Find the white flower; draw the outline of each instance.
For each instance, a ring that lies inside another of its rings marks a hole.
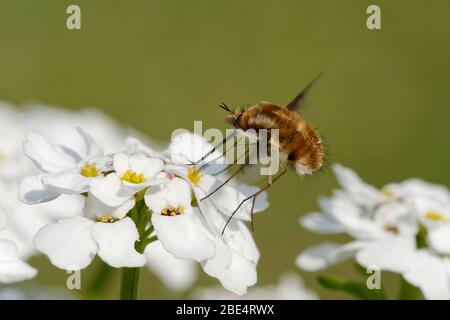
[[[53,201],[39,204],[32,206],[21,203],[17,198],[17,188],[14,186],[8,186],[8,188],[2,188],[2,183],[0,183],[0,191],[2,195],[0,202],[4,207],[8,221],[8,228],[0,231],[0,239],[9,240],[13,242],[17,247],[19,254],[22,259],[27,259],[37,253],[33,243],[33,237],[40,229],[47,224],[62,218],[73,217],[77,215],[82,211],[85,201],[83,196],[79,195],[63,195]]]
[[[174,178],[166,184],[149,188],[145,195],[145,201],[148,207],[153,212],[151,222],[155,229],[155,232],[165,249],[172,253],[176,258],[183,259],[191,259],[199,262],[214,257],[215,253],[214,242],[214,237],[207,228],[199,210],[191,206],[191,192],[189,184],[180,178]]]
[[[116,268],[127,267],[142,267],[145,263],[145,256],[137,252],[135,248],[135,243],[139,238],[139,234],[135,224],[132,219],[126,216],[129,210],[134,207],[134,198],[117,207],[108,207],[93,196],[89,195],[86,201],[85,213],[86,217],[79,216],[67,219],[62,219],[54,223],[50,223],[39,230],[34,239],[35,244],[37,249],[48,256],[53,264],[59,268],[67,270],[80,270],[88,266],[92,261],[96,254],[109,265]]]
[[[376,265],[381,269],[401,274],[406,281],[421,289],[423,294],[426,299],[450,299],[450,259],[446,256],[440,256],[425,248],[421,249],[416,249],[416,242],[411,238],[398,237],[390,240],[377,243],[370,246],[357,254],[356,259],[362,266]]]
[[[32,170],[32,166],[24,157],[21,146],[25,135],[25,130],[22,124],[22,115],[19,111],[4,103],[0,102],[0,178],[6,180],[10,183],[14,182],[14,180],[23,176],[23,174]]]
[[[164,162],[160,159],[149,157],[143,154],[136,154],[118,153],[113,156],[113,164],[111,168],[111,172],[103,179],[99,179],[91,183],[90,192],[96,197],[104,203],[110,206],[118,206],[131,198],[135,194],[152,185],[156,185],[165,182],[165,179],[155,179],[163,168]]]
[[[344,232],[356,239],[346,244],[327,243],[305,250],[297,259],[297,264],[300,268],[310,271],[315,271],[354,257],[358,263],[366,267],[375,265],[384,270],[400,273],[406,281],[420,288],[427,299],[450,299],[450,245],[450,193],[446,187],[434,185],[414,178],[400,183],[389,184],[379,190],[362,182],[356,174],[349,169],[335,164],[334,169],[343,190],[336,191],[331,198],[321,198],[319,203],[324,214],[312,213],[301,219],[301,223],[305,228],[322,233],[333,233]],[[426,244],[418,247],[416,236],[423,236],[423,232],[419,228],[420,224],[426,231]]]
[[[53,107],[35,104],[25,106],[22,118],[23,128],[28,131],[34,131],[39,132],[51,138],[53,143],[66,146],[78,154],[83,154],[85,149],[85,143],[82,137],[73,134],[73,128],[79,127],[90,133],[98,144],[102,146],[106,154],[120,151],[125,148],[126,137],[131,133],[138,134],[133,130],[129,128],[125,128],[98,109],[90,108],[78,110],[70,110],[59,107]]]
[[[145,255],[137,251],[135,244],[141,238],[135,222],[127,215],[135,206],[137,193],[151,185],[162,182],[155,179],[163,167],[163,160],[151,158],[143,154],[116,153],[110,157],[106,156],[87,133],[80,129],[78,131],[85,141],[85,152],[81,155],[66,147],[53,145],[41,135],[33,133],[28,134],[23,150],[45,174],[23,178],[20,191],[21,199],[30,204],[51,200],[61,194],[81,194],[86,199],[83,211],[78,212],[79,215],[67,217],[58,217],[57,221],[47,224],[40,229],[34,237],[34,243],[37,249],[48,256],[53,264],[61,269],[72,270],[79,270],[89,266],[96,254],[111,267],[142,267],[146,262]]]
[[[77,153],[64,146],[54,145],[41,134],[33,132],[28,133],[26,141],[24,143],[24,152],[36,165],[36,166],[45,173],[34,176],[28,176],[21,181],[19,197],[24,203],[33,204],[52,200],[56,198],[61,194],[81,194],[89,191],[91,182],[95,180],[102,179],[103,172],[107,172],[110,160],[108,157],[104,157],[103,150],[97,146],[93,138],[80,128],[77,128],[79,134],[83,137],[85,144],[85,151],[82,155]]]
[[[33,278],[37,274],[37,270],[32,267],[28,264],[20,259],[17,248],[11,241],[5,240],[0,240],[0,283],[12,283],[27,280]]]
[[[172,174],[173,178],[167,185],[149,189],[146,194],[146,202],[150,209],[155,213],[152,218],[156,233],[164,248],[179,258],[192,259],[200,262],[205,272],[218,279],[225,288],[238,294],[245,294],[247,287],[254,285],[257,281],[256,268],[259,257],[259,252],[248,229],[241,220],[250,220],[251,203],[244,205],[234,216],[227,226],[226,232],[222,236],[222,231],[233,211],[239,206],[240,202],[248,196],[250,192],[255,192],[259,189],[246,186],[232,186],[228,184],[224,185],[212,196],[207,199],[202,200],[207,195],[221,185],[222,181],[196,168],[189,167],[181,163],[165,165],[164,170]],[[168,150],[177,150],[177,161],[184,163],[201,156],[203,151],[213,148],[204,141],[186,136],[173,140]],[[194,251],[186,251],[186,243],[198,241],[195,237],[190,236],[190,229],[203,237],[201,255]],[[266,194],[262,194],[255,206],[255,212],[261,211],[267,207]],[[184,219],[182,226],[190,225],[189,230],[178,230],[176,219]],[[199,147],[189,146],[188,143],[200,143],[204,145]],[[192,193],[197,207],[193,208],[191,203]],[[174,189],[181,190],[178,194]],[[201,150],[196,155],[195,150]]]
[[[19,256],[18,250],[14,243],[8,240],[0,240],[0,283],[12,283],[30,279],[34,277],[38,273],[35,269],[28,264],[23,261]],[[6,214],[0,207],[0,230],[6,228],[8,223]]]
[[[174,164],[185,165],[199,161],[204,156],[212,150],[213,146],[207,142],[205,138],[197,134],[188,132],[183,132],[173,137],[167,149],[164,154],[170,162]],[[214,174],[226,168],[225,159],[219,151],[215,150],[203,160],[201,164],[206,164],[202,170],[204,174]]]
[[[426,230],[426,247],[417,248],[416,239],[412,237],[404,238],[400,237],[391,241],[372,246],[357,255],[356,259],[361,265],[366,266],[373,264],[379,265],[382,269],[402,274],[405,280],[420,288],[426,299],[450,299],[450,193],[446,187],[431,184],[417,179],[411,179],[398,184],[391,184],[385,187],[392,195],[398,197],[404,202],[414,206],[414,215]]]
[[[319,298],[317,296],[312,290],[305,288],[302,280],[298,275],[287,273],[281,276],[278,282],[274,285],[258,286],[250,289],[248,293],[240,297],[226,291],[219,287],[215,287],[201,288],[194,291],[194,299],[215,300],[227,300],[240,298],[244,300],[315,300]]]
[[[336,191],[331,198],[319,198],[319,205],[324,213],[314,213],[308,214],[300,220],[301,225],[310,230],[321,233],[340,233],[344,232],[352,236],[355,240],[346,244],[326,243],[312,247],[303,252],[296,260],[298,266],[304,270],[316,271],[354,257],[357,252],[376,242],[402,235],[415,236],[418,229],[416,220],[413,214],[413,207],[390,197],[372,186],[365,184],[353,171],[336,164],[333,168],[343,189]]]
[[[160,241],[154,241],[147,246],[145,250],[147,261],[147,267],[159,277],[166,287],[174,291],[183,291],[191,287],[197,278],[198,274],[196,265],[194,261],[186,259],[179,259],[174,257],[174,255],[167,251],[162,245]]]

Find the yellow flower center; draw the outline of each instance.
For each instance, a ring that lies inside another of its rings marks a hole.
[[[447,217],[446,217],[442,214],[439,212],[434,211],[430,210],[431,211],[427,211],[425,215],[429,220],[440,222],[444,222],[447,221]]]
[[[194,167],[188,170],[187,178],[193,183],[191,184],[197,185],[203,175],[201,174],[199,169]]]
[[[184,213],[184,207],[181,205],[176,208],[170,206],[167,208],[162,210],[161,215],[166,216],[174,216],[179,215],[183,213]]]
[[[6,160],[6,155],[4,153],[0,152],[0,163]]]
[[[89,164],[91,163],[87,162],[86,163],[81,169],[81,174],[86,177],[95,177],[99,175],[99,172],[95,163]]]
[[[393,191],[388,189],[382,189],[381,192],[384,196],[390,199],[393,199],[395,195]]]
[[[146,180],[143,174],[143,173],[138,174],[135,172],[131,170],[127,170],[121,179],[130,183],[137,184],[142,183]]]
[[[99,216],[96,220],[97,222],[106,223],[112,223],[120,219],[117,219],[109,215],[105,215],[100,217]]]

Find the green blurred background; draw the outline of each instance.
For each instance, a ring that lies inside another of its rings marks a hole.
[[[158,141],[167,142],[173,129],[182,127],[192,129],[194,120],[203,120],[204,128],[216,127],[225,129],[224,114],[216,105],[223,101],[230,105],[253,103],[264,100],[285,104],[318,73],[324,69],[324,76],[311,93],[303,114],[324,136],[329,145],[331,162],[339,162],[354,169],[367,181],[377,186],[415,176],[450,186],[449,163],[450,157],[448,131],[450,100],[450,28],[448,21],[450,2],[446,0],[397,0],[393,1],[357,0],[249,0],[135,1],[79,0],[75,1],[35,0],[1,0],[0,5],[0,99],[19,104],[35,101],[77,109],[87,106],[96,106],[122,123],[131,125]],[[290,270],[302,275],[308,286],[316,290],[322,298],[348,298],[348,296],[320,288],[315,281],[317,274],[301,272],[294,266],[294,259],[302,249],[326,240],[345,241],[343,236],[324,237],[301,230],[297,221],[300,215],[317,209],[316,199],[319,194],[329,194],[336,184],[330,169],[323,174],[300,178],[291,172],[270,193],[270,209],[257,216],[255,237],[262,254],[258,269],[260,285],[276,282],[280,274]],[[37,282],[64,286],[68,274],[51,266],[45,257],[31,260],[40,270]],[[165,291],[157,278],[147,271],[143,277],[141,298],[187,298],[190,294],[175,295]],[[377,3],[382,9],[382,30],[371,31],[366,28],[366,7]],[[81,6],[82,30],[66,30],[66,8],[70,3]],[[361,279],[351,262],[327,270],[332,274]],[[100,298],[116,298],[119,284],[119,271],[114,277]],[[83,273],[83,287],[87,287],[99,265],[98,261]],[[216,284],[215,280],[202,275],[197,285]]]

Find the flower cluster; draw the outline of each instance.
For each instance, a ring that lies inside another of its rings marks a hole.
[[[53,202],[39,204],[31,207],[20,202],[17,197],[20,178],[37,172],[34,166],[24,155],[22,145],[28,130],[37,130],[51,136],[56,144],[63,142],[73,150],[81,149],[83,143],[82,139],[72,134],[71,126],[81,124],[96,134],[98,138],[107,148],[112,150],[125,141],[125,132],[111,120],[98,111],[88,110],[74,112],[61,110],[39,105],[28,105],[20,110],[0,101],[0,190],[1,194],[0,205],[0,243],[0,283],[11,283],[26,280],[35,276],[37,271],[25,262],[29,258],[37,253],[33,243],[33,237],[41,227],[59,217],[66,217],[73,216],[83,208],[83,197],[76,195],[65,195]]]
[[[342,188],[335,191],[331,197],[318,199],[322,212],[308,214],[299,220],[304,228],[323,234],[345,233],[351,236],[354,240],[346,244],[326,243],[307,249],[299,255],[296,262],[299,267],[308,271],[317,271],[354,257],[361,266],[376,266],[384,270],[401,274],[406,281],[420,289],[426,299],[450,299],[450,192],[446,187],[428,183],[418,179],[411,179],[398,183],[392,183],[385,186],[380,190],[362,181],[353,171],[340,165],[334,165],[333,169]]]
[[[85,149],[85,143],[83,137],[76,133],[74,126],[81,126],[90,132],[101,145],[108,154],[125,148],[127,138],[130,134],[140,137],[144,136],[134,130],[120,126],[101,112],[91,109],[87,109],[79,111],[71,111],[39,105],[29,105],[19,109],[4,103],[0,103],[0,190],[1,194],[0,205],[0,240],[2,249],[0,255],[0,283],[10,283],[26,280],[35,276],[37,271],[25,262],[31,257],[40,253],[34,245],[33,237],[43,226],[61,219],[76,217],[82,212],[87,198],[81,194],[63,194],[51,201],[37,204],[31,206],[23,203],[18,199],[19,183],[22,178],[30,175],[34,175],[40,172],[24,154],[22,146],[28,131],[40,132],[51,140],[52,145],[72,150],[77,154],[82,154]],[[168,288],[175,290],[183,290],[191,285],[196,278],[197,272],[193,262],[175,258],[156,242],[152,246],[151,253],[146,254],[148,268],[154,272]],[[18,262],[27,268],[16,267]],[[168,266],[177,266],[169,269]]]
[[[130,139],[124,149],[117,152],[106,153],[85,130],[77,128],[85,147],[75,150],[64,144],[55,144],[43,134],[35,131],[27,133],[24,145],[24,154],[34,162],[40,173],[23,178],[19,188],[19,197],[22,202],[32,205],[54,201],[64,196],[75,196],[82,199],[83,207],[75,215],[60,217],[40,228],[34,237],[35,248],[47,255],[55,267],[67,270],[79,270],[88,266],[97,254],[109,266],[117,268],[142,266],[155,263],[155,258],[151,259],[153,250],[163,249],[177,260],[197,261],[206,273],[218,279],[225,288],[238,294],[244,294],[248,287],[256,283],[256,267],[259,257],[259,252],[244,221],[249,220],[251,208],[244,205],[232,219],[223,235],[221,231],[233,211],[256,188],[243,185],[226,185],[207,199],[203,199],[223,182],[219,178],[187,163],[195,161],[205,152],[212,148],[203,138],[187,133],[177,136],[164,152],[156,152],[134,138]],[[264,193],[255,204],[254,212],[263,211],[267,205]],[[178,267],[174,264],[162,271]]]

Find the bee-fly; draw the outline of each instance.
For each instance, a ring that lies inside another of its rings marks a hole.
[[[324,150],[322,140],[320,136],[314,128],[301,116],[297,113],[305,98],[306,93],[318,77],[317,77],[287,105],[283,106],[268,102],[261,102],[246,109],[232,110],[225,104],[221,104],[220,107],[229,113],[226,117],[226,123],[237,129],[245,130],[252,129],[256,131],[263,129],[269,130],[274,129],[278,129],[278,145],[280,157],[281,172],[275,177],[270,176],[267,185],[252,195],[243,200],[230,217],[223,230],[224,231],[226,226],[233,216],[246,201],[253,199],[252,212],[255,200],[258,195],[267,189],[287,171],[286,163],[290,164],[296,171],[300,175],[311,174],[322,168],[324,164]],[[224,184],[228,181],[243,168],[243,166],[226,180]],[[215,148],[199,160],[203,161],[210,153],[214,152]],[[222,142],[224,143],[231,137],[229,136]],[[208,197],[220,187],[207,196]]]

